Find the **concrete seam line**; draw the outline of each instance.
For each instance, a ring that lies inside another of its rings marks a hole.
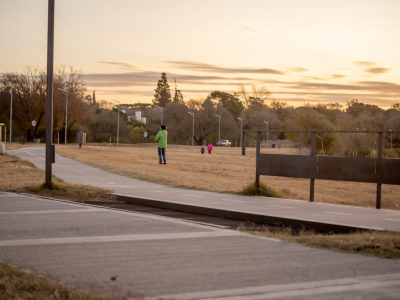
[[[183,239],[200,238],[229,237],[244,236],[240,233],[235,231],[225,230],[219,230],[221,231],[202,232],[180,233],[147,234],[128,235],[106,236],[94,236],[77,237],[55,238],[34,239],[14,240],[6,240],[0,241],[0,247],[20,246],[39,245],[62,244],[87,243],[110,242],[138,241],[155,240]]]
[[[255,287],[236,289],[199,292],[171,295],[159,295],[158,297],[148,299],[155,300],[162,296],[166,299],[195,300],[203,300],[207,299],[220,300],[235,299],[258,300],[276,298],[288,297],[326,293],[330,293],[354,290],[358,290],[373,287],[398,286],[400,282],[400,273],[375,275],[359,277],[335,279],[317,281],[293,283]]]
[[[77,205],[89,207],[98,207],[99,209],[103,209],[110,210],[117,213],[128,214],[126,215],[139,214],[143,217],[152,219],[163,220],[168,219],[169,222],[179,223],[183,222],[187,225],[193,226],[197,228],[204,228],[204,226],[211,227],[211,230],[226,229],[231,229],[229,226],[218,225],[190,220],[175,218],[167,216],[162,216],[141,212],[126,210],[118,208],[109,207],[98,205],[83,203],[66,200],[64,200],[42,196],[38,196],[30,194],[20,193],[20,195],[36,198],[42,198],[36,200],[41,200],[41,199],[49,201],[55,201],[62,202],[73,205]]]

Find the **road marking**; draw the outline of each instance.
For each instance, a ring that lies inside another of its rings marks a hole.
[[[230,199],[222,199],[220,200],[225,201],[238,202],[243,203],[247,201],[232,200]]]
[[[268,205],[274,207],[288,208],[295,208],[293,207],[285,206],[277,205]]]
[[[386,220],[393,221],[399,221],[400,223],[400,219],[387,218],[383,218]]]
[[[40,157],[27,151],[24,151],[24,152],[36,157],[42,160],[45,160],[45,158]]]
[[[203,196],[197,195],[185,194],[181,194],[185,196],[198,197],[205,197]]]
[[[398,287],[400,280],[400,272],[394,274],[390,274],[358,277],[306,282],[252,287],[210,291],[205,291],[171,295],[162,295],[162,299],[199,300],[204,300],[208,299],[219,300],[253,300],[276,299],[283,299],[301,296],[305,298],[312,298],[306,296],[317,295],[322,295],[330,293],[334,297],[333,293],[342,293],[354,291],[359,291],[376,289],[385,290],[385,287]],[[161,299],[158,297],[148,299],[154,300]]]
[[[334,214],[345,215],[351,215],[353,214],[344,213],[336,212],[326,211],[322,211],[322,212]]]
[[[0,241],[0,247],[9,246],[16,246],[39,245],[62,244],[87,243],[110,242],[136,241],[155,240],[183,239],[198,238],[228,237],[231,236],[244,236],[241,232],[229,230],[217,230],[210,232],[201,232],[179,233],[146,234],[128,235],[107,236],[77,237],[55,238],[33,239],[16,240]]]
[[[34,211],[26,211],[6,212],[0,212],[0,215],[6,215],[31,214],[44,214],[63,213],[70,213],[89,212],[101,212],[105,211],[100,209],[94,208],[83,208],[81,209],[72,209],[58,210],[54,210]]]

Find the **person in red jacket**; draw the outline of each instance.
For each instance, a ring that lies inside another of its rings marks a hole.
[[[212,144],[208,144],[207,149],[209,154],[211,154],[211,152],[213,149],[213,148]]]

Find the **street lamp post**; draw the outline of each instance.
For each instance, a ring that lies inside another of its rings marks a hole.
[[[215,113],[216,118],[217,116],[219,120],[219,136],[218,141],[220,141],[220,130],[221,120],[221,116],[220,115],[216,115]]]
[[[237,117],[238,120],[240,120],[241,124],[240,139],[240,147],[242,147],[242,120],[243,122],[242,118]]]
[[[392,130],[390,128],[389,131],[391,131],[391,150],[392,148]]]
[[[65,123],[65,146],[67,143],[67,117],[68,101],[68,91],[63,89],[58,88],[58,90],[62,91],[66,96],[66,106]]]
[[[267,124],[267,149],[268,147],[268,143],[269,139],[268,132],[269,128],[268,130],[268,122],[266,121],[263,122]]]
[[[119,145],[119,115],[120,109],[119,104],[120,102],[116,100],[112,100],[114,99],[111,100],[118,103],[117,107],[118,109],[118,115],[117,130],[117,148]]]
[[[321,139],[322,145],[322,154],[324,157],[324,154],[323,141],[326,134],[326,132],[323,137],[322,137],[318,135],[316,135],[317,137]]]
[[[10,80],[11,86],[11,97],[10,114],[10,132],[9,136],[10,134],[9,140],[10,138],[10,143],[11,145],[12,135],[12,107],[13,91],[13,84],[12,80]],[[9,75],[4,73],[0,73],[1,74],[5,75],[5,76],[9,77]]]
[[[162,114],[161,115],[161,125],[163,125],[163,108],[161,107],[156,107],[156,108],[161,110]]]
[[[194,113],[190,112],[187,113],[190,114],[191,114],[193,118],[193,122],[192,135],[192,148],[194,145]]]

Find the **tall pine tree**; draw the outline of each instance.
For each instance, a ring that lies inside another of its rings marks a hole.
[[[174,77],[175,83],[175,93],[173,101],[174,103],[183,104],[184,104],[183,96],[181,91],[177,89],[176,80]]]
[[[166,73],[161,73],[161,78],[158,82],[157,87],[155,90],[154,99],[152,100],[153,102],[153,106],[166,107],[170,102],[171,104],[171,97],[170,88],[167,79]]]

